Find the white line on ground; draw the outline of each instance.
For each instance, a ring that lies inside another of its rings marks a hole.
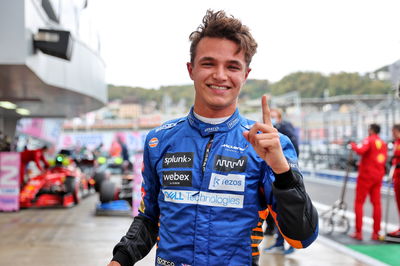
[[[319,234],[318,239],[322,244],[323,244],[339,252],[343,253],[352,257],[368,265],[375,266],[388,266],[388,264],[386,264],[380,261],[368,256],[353,250],[341,244],[327,238]]]

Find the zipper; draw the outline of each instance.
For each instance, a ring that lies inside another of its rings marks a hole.
[[[214,135],[211,135],[211,136],[206,146],[206,148],[203,158],[202,166],[202,170],[203,176],[206,168],[206,166],[209,156],[209,152],[210,152],[214,137]]]

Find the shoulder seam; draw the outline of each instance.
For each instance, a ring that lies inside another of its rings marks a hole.
[[[165,122],[165,123],[158,127],[154,129],[155,133],[156,133],[160,131],[170,129],[183,122],[187,119],[185,118],[181,118],[177,120],[173,120]]]

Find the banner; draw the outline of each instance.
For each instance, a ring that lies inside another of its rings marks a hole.
[[[0,211],[19,211],[19,182],[20,160],[20,153],[14,152],[0,152]]]

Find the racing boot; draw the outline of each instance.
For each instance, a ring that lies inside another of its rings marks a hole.
[[[381,239],[381,235],[380,237],[379,233],[375,232],[373,234],[372,232],[371,239],[371,240],[376,241],[382,240]]]
[[[387,236],[398,238],[400,238],[400,229],[397,230],[389,233],[388,232]]]
[[[356,240],[361,241],[362,241],[362,233],[360,232],[354,232],[354,233],[350,235],[350,237]]]

